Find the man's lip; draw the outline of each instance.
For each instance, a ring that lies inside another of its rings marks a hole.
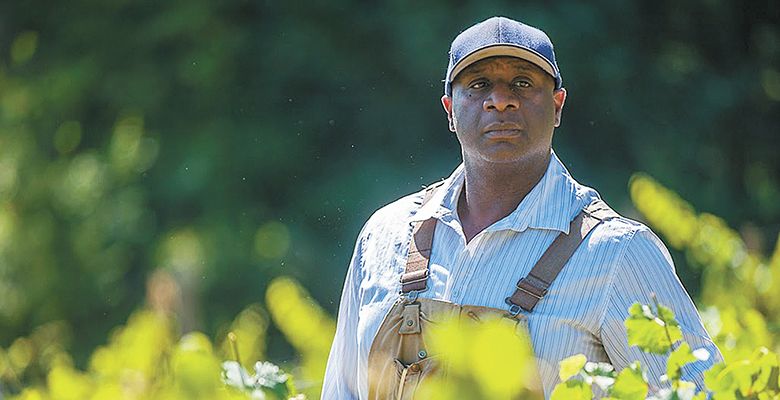
[[[522,128],[518,125],[513,123],[507,123],[504,122],[500,123],[494,123],[490,124],[484,128],[484,133],[486,137],[493,138],[510,138],[519,136],[522,132]]]
[[[491,130],[485,132],[484,136],[490,139],[506,139],[515,138],[520,136],[522,131],[518,129],[511,129],[507,130]]]

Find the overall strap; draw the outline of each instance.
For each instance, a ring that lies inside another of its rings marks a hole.
[[[570,225],[569,234],[560,233],[534,266],[526,277],[519,280],[516,285],[516,289],[513,294],[505,299],[506,303],[510,306],[510,311],[514,316],[522,309],[528,312],[532,311],[536,305],[543,297],[552,283],[589,232],[604,220],[620,216],[601,200],[597,199],[584,208],[574,219]]]
[[[419,221],[414,224],[405,270],[400,279],[401,283],[401,293],[408,293],[412,291],[425,291],[427,288],[427,279],[429,272],[428,266],[431,253],[434,232],[437,220],[434,218],[430,218],[424,221]],[[433,196],[436,189],[443,184],[443,181],[427,187],[420,207],[424,206]]]

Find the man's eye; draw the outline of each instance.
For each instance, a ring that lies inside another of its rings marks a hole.
[[[487,82],[485,81],[477,81],[473,83],[469,86],[469,87],[473,89],[479,89],[483,88],[487,86]]]
[[[532,86],[531,82],[526,80],[519,80],[514,82],[514,86],[517,87],[523,88],[527,88]]]

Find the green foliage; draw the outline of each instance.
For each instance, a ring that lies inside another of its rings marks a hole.
[[[645,379],[639,362],[634,362],[620,372],[617,377],[614,384],[611,389],[611,397],[615,399],[632,400],[644,400],[648,392],[648,385]]]
[[[778,387],[778,356],[764,348],[760,348],[755,351],[751,358],[728,364],[720,364],[715,366],[705,374],[705,384],[715,392],[714,400],[726,399],[753,398],[775,398],[780,396],[780,391]]]
[[[437,357],[441,368],[447,371],[445,376],[433,376],[422,383],[417,396],[428,399],[473,398],[513,398],[536,399],[541,398],[541,390],[529,338],[524,325],[513,319],[487,315],[481,315],[479,321],[469,318],[450,318],[438,321],[424,332],[429,355]]]
[[[583,381],[575,380],[571,380],[560,384],[554,389],[551,396],[551,400],[589,400],[593,398],[592,387]]]
[[[254,361],[266,345],[258,340],[264,338],[268,325],[261,306],[254,304],[241,311],[229,326],[233,329],[222,342],[221,351],[215,349],[209,336],[196,331],[180,336],[176,333],[176,321],[172,315],[145,309],[133,313],[125,326],[117,327],[106,345],[96,348],[90,358],[89,368],[84,371],[78,369],[65,349],[48,339],[57,339],[58,325],[41,327],[29,338],[20,338],[6,351],[0,352],[0,383],[8,382],[15,389],[13,400],[79,400],[210,399],[222,400],[257,399],[279,400],[313,398],[319,397],[319,385],[312,385],[310,381],[321,382],[323,371],[304,368],[298,380],[304,383],[303,393],[299,393],[292,376],[269,362],[253,363],[253,374],[249,374],[240,362],[242,354]],[[281,314],[275,309],[271,313],[275,321],[282,321],[289,326],[304,327],[319,308],[312,304],[306,291],[291,278],[282,278],[269,287],[269,298],[282,295],[286,303],[302,314]],[[327,350],[316,345],[329,347],[329,341],[308,343],[298,351],[304,356],[302,365],[324,365],[325,360],[315,357],[327,357]],[[332,326],[333,322],[324,313],[316,323]],[[43,383],[35,383],[34,374],[43,374]],[[291,339],[290,343],[301,344],[300,339]]]
[[[567,380],[581,371],[587,362],[587,358],[581,354],[576,355],[572,356],[565,359],[560,362],[559,378],[560,378],[562,382]]]
[[[687,342],[683,341],[681,335],[671,343],[679,343],[673,351],[669,341],[671,327],[678,326],[671,310],[656,303],[656,313],[648,305],[634,304],[630,309],[626,324],[630,343],[639,346],[642,351],[655,354],[667,354],[667,374],[661,379],[669,385],[648,396],[648,383],[639,363],[635,362],[617,374],[609,364],[587,362],[583,355],[575,355],[559,362],[561,382],[553,391],[552,400],[575,398],[591,399],[593,392],[591,388],[595,385],[610,399],[621,400],[659,400],[688,399],[703,400],[707,398],[705,391],[697,392],[695,384],[682,379],[681,369],[687,364],[709,358],[709,353],[703,349],[692,351]],[[714,400],[731,399],[774,399],[780,397],[780,372],[777,355],[764,348],[760,348],[748,359],[735,362],[719,362],[705,372],[704,381]],[[640,328],[652,331],[652,335],[639,333]],[[628,324],[635,320],[639,320],[648,325]],[[632,343],[631,334],[632,328],[635,336]]]
[[[749,247],[737,231],[728,226],[722,218],[706,213],[697,214],[694,208],[675,193],[645,174],[635,174],[629,184],[632,199],[638,209],[655,229],[674,247],[685,252],[690,263],[702,269],[702,304],[711,307],[703,312],[705,324],[727,359],[742,359],[750,357],[755,348],[762,346],[778,349],[777,335],[771,333],[780,323],[780,297],[776,296],[780,282],[780,235],[773,245],[775,249],[768,257]]]
[[[629,345],[637,346],[641,349],[646,352],[658,354],[666,354],[678,340],[682,339],[682,333],[675,319],[672,311],[664,306],[658,305],[655,311],[646,305],[635,303],[629,309],[629,317],[624,323],[626,327]]]

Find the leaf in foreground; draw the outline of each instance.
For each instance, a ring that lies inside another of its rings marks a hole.
[[[667,308],[660,306],[664,320],[653,314],[652,310],[646,305],[636,303],[629,308],[629,317],[624,323],[627,330],[628,341],[629,345],[637,346],[643,351],[662,355],[668,353],[671,348],[673,343],[682,339],[682,334],[680,329],[673,317],[673,313]]]
[[[619,373],[617,377],[610,393],[613,398],[624,400],[644,400],[648,392],[648,385],[643,376],[640,364],[639,362],[634,362]]]
[[[556,386],[552,393],[550,400],[590,400],[594,397],[590,386],[583,382],[578,380],[570,380]]]
[[[559,376],[562,382],[566,381],[570,378],[578,373],[583,368],[587,361],[586,356],[582,354],[576,354],[578,355],[571,356],[559,362],[560,367]]]

